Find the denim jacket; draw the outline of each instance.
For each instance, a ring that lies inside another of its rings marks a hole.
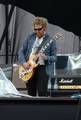
[[[47,61],[46,59],[45,62],[46,72],[49,77],[52,77],[54,74],[54,62],[56,62],[56,57],[57,59],[56,54],[56,40],[55,40],[52,38],[47,34],[46,34],[43,39],[44,43],[45,46],[51,39],[53,40],[45,50],[44,53],[47,57]],[[34,42],[36,39],[36,35],[37,34],[33,33],[32,34],[28,36],[26,40],[24,41],[23,45],[19,51],[18,54],[18,61],[21,65],[22,64],[27,61],[30,55]]]

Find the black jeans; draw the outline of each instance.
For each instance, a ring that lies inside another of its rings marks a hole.
[[[46,75],[45,66],[46,65],[41,65],[37,67],[36,66],[34,73],[32,77],[26,84],[27,90],[28,90],[28,94],[32,96],[36,96],[38,93],[38,96],[47,96],[47,92],[48,80],[48,76]]]

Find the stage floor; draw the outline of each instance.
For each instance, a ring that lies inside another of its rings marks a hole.
[[[28,120],[49,120],[53,119],[58,120],[80,120],[81,116],[80,115],[81,112],[80,99],[74,99],[67,97],[38,97],[32,98],[22,97],[20,98],[0,98],[0,118],[3,120],[7,119],[10,120],[12,119],[17,120],[23,120],[21,119]]]

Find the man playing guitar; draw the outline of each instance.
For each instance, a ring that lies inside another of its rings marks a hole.
[[[33,33],[27,37],[27,38],[23,44],[23,45],[19,51],[18,57],[20,65],[20,72],[22,77],[20,77],[26,80],[27,78],[26,85],[28,92],[29,95],[34,96],[38,95],[39,96],[47,96],[48,77],[53,75],[54,66],[53,65],[56,60],[56,40],[53,39],[55,38],[50,37],[47,33],[48,22],[47,19],[46,19],[42,17],[35,17],[35,19],[33,21]],[[25,74],[27,74],[27,77],[23,77],[25,76]],[[22,73],[26,73],[24,74],[22,74]]]

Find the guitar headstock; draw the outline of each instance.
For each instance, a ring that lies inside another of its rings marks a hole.
[[[56,40],[65,38],[63,36],[63,33],[57,33],[52,37]]]

